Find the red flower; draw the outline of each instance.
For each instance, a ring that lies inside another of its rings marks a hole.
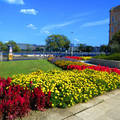
[[[93,66],[89,66],[81,65],[83,66],[77,65],[71,65],[67,66],[67,69],[75,69],[79,70],[90,69],[100,71],[105,71],[109,73],[114,72],[115,72],[120,75],[120,70],[116,68],[111,68],[103,66],[97,65],[99,66],[91,65]]]

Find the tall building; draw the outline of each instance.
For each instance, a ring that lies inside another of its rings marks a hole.
[[[109,32],[109,43],[110,41],[111,40],[112,40],[113,35],[120,30],[120,4],[119,6],[113,7],[110,11],[110,19]]]

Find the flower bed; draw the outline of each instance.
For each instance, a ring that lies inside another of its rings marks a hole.
[[[69,58],[78,60],[82,60],[82,58],[81,57],[73,56],[67,56],[64,58]]]
[[[91,69],[99,71],[105,71],[109,73],[114,72],[115,72],[120,75],[120,70],[116,68],[111,68],[103,66],[97,65],[99,66],[92,65],[92,66],[78,65],[71,65],[67,66],[67,69],[70,70],[77,69],[78,70]]]
[[[94,97],[105,93],[105,92],[120,88],[120,70],[115,68],[104,67],[100,66],[90,66],[87,64],[79,62],[71,61],[67,61],[69,60],[65,58],[64,57],[62,61],[61,58],[56,59],[54,58],[48,59],[59,66],[70,70],[62,71],[55,71],[45,72],[41,71],[33,72],[29,74],[25,75],[23,74],[15,75],[12,77],[12,81],[9,77],[7,80],[3,79],[0,79],[0,116],[1,114],[3,119],[9,119],[11,120],[17,118],[15,117],[20,117],[20,118],[28,113],[31,109],[34,110],[42,110],[47,107],[59,107],[63,108],[71,106],[77,103],[83,102],[87,102],[90,99]]]
[[[75,56],[67,56],[64,58],[68,58],[78,60],[89,60],[93,57],[87,56],[79,57]]]
[[[48,94],[49,95],[45,95],[42,91],[40,87],[36,88],[32,88],[32,83],[30,80],[29,89],[26,87],[20,86],[18,83],[17,85],[13,84],[11,86],[11,80],[9,77],[7,80],[3,79],[0,79],[0,107],[1,119],[7,119],[12,120],[16,118],[16,117],[20,117],[20,118],[27,114],[30,110],[31,109],[41,110],[45,108],[44,107],[50,106],[50,99],[51,95],[50,90]]]
[[[105,71],[109,73],[114,72],[118,73],[120,76],[120,70],[116,68],[112,68],[98,65],[99,66],[94,65],[90,65],[86,63],[78,62],[68,61],[64,60],[60,60],[60,58],[58,59],[54,58],[50,58],[49,62],[50,60],[50,62],[53,61],[51,62],[58,66],[64,69],[71,70],[75,69],[78,70],[91,69],[99,71]]]
[[[42,91],[46,93],[49,91],[51,91],[51,97],[50,101],[52,102],[52,106],[55,107],[64,107],[71,106],[77,103],[82,102],[86,102],[90,99],[101,94],[105,93],[105,92],[113,90],[117,88],[120,88],[120,75],[117,75],[119,74],[113,72],[111,73],[93,70],[89,69],[87,69],[80,71],[76,70],[68,71],[53,71],[45,73],[41,71],[31,73],[31,74],[26,75],[22,74],[23,75],[17,75],[13,76],[13,78],[12,83],[17,85],[18,84],[23,87],[30,86],[30,82],[31,80],[33,84],[33,88],[37,88],[37,87],[41,86]]]
[[[82,62],[78,62],[73,60],[73,61],[68,60],[70,59],[60,58],[51,57],[47,59],[49,60],[47,61],[49,61],[58,66],[59,67],[64,68],[62,69],[67,69],[67,66],[72,65],[81,65],[88,66],[88,64]]]
[[[55,61],[54,64],[64,69],[68,69],[66,68],[70,65],[78,65],[83,66],[81,65],[88,66],[88,64],[81,62],[75,62],[62,60],[57,60],[59,61]]]

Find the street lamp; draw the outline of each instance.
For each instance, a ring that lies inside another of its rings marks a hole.
[[[74,54],[74,39],[73,41],[72,39],[71,48],[71,56],[75,55]],[[72,35],[74,32],[71,32]],[[73,37],[71,38],[73,39]]]

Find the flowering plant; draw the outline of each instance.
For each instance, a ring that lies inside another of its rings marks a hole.
[[[67,66],[67,69],[70,70],[76,69],[79,70],[90,69],[100,71],[104,71],[109,73],[114,72],[115,72],[120,75],[120,70],[116,68],[111,68],[103,66],[97,65],[99,66],[92,65],[92,66],[78,65],[71,65]]]
[[[87,56],[83,56],[79,57],[75,56],[67,56],[64,58],[68,58],[78,60],[89,60],[93,57]]]
[[[2,118],[5,119],[13,120],[14,119],[17,117],[21,117],[20,118],[27,114],[30,110],[31,109],[35,109],[40,110],[44,108],[45,107],[50,106],[50,101],[51,93],[49,90],[48,96],[44,94],[40,87],[38,88],[34,88],[33,91],[32,91],[26,87],[20,86],[18,83],[17,85],[13,84],[11,86],[11,78],[6,79],[8,80],[2,79],[0,77],[0,113],[2,113]],[[30,82],[30,87],[32,87],[31,84]]]
[[[83,69],[85,70],[76,70],[56,71],[44,72],[40,71],[31,73],[27,75],[21,74],[23,75],[17,75],[13,76],[12,84],[18,84],[25,87],[30,85],[30,81],[32,81],[33,85],[33,88],[37,88],[40,86],[41,86],[41,90],[45,93],[51,91],[51,96],[50,101],[53,107],[63,107],[71,106],[77,103],[82,102],[86,102],[90,99],[101,94],[105,93],[105,92],[113,90],[120,87],[120,75],[115,72],[109,72],[101,70],[87,69]]]

